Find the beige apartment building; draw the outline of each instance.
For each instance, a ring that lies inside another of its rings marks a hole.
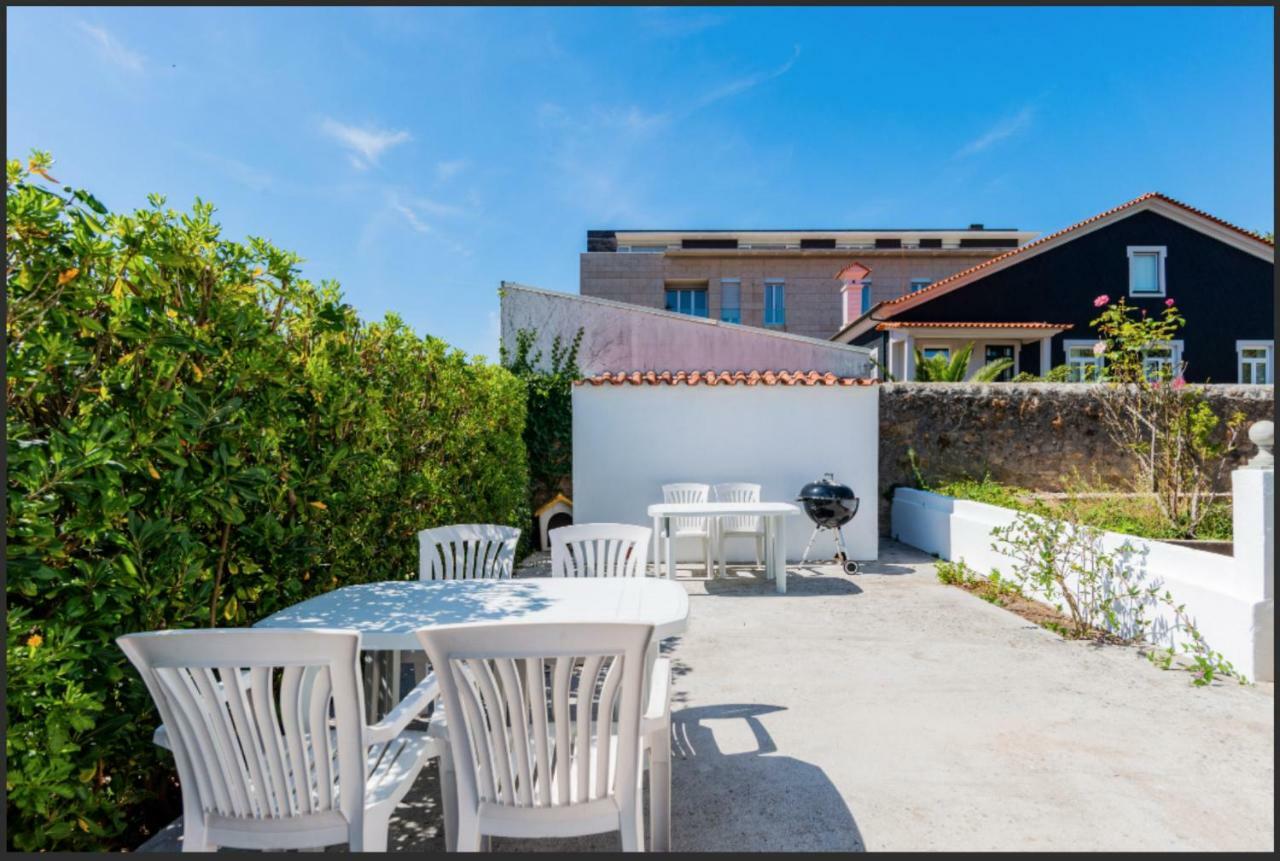
[[[588,230],[587,251],[580,258],[580,294],[825,339],[876,303],[901,296],[1026,243],[1036,234],[1012,229],[994,229],[975,224],[963,229],[738,231]]]

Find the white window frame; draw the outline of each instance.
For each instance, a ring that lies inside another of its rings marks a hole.
[[[720,294],[719,313],[717,319],[721,322],[727,322],[735,324],[741,324],[742,301],[741,290],[741,278],[720,278]],[[725,289],[726,286],[731,286],[737,288],[738,298],[737,304],[735,309],[737,313],[737,320],[725,320],[724,315],[726,308],[724,301]]]
[[[786,323],[786,286],[785,279],[779,278],[766,278],[764,286],[764,297],[763,322],[765,326],[776,327],[783,327]],[[779,311],[782,319],[769,320],[770,309],[769,300],[770,291],[772,287],[780,288],[782,299]]]
[[[1101,380],[1105,367],[1105,358],[1101,355],[1093,355],[1093,349],[1098,340],[1072,339],[1064,339],[1063,343],[1065,362],[1069,370],[1069,379],[1073,382],[1095,382]],[[1079,359],[1073,360],[1071,353],[1073,348],[1087,349],[1088,353],[1088,361]],[[1092,366],[1098,368],[1092,380],[1085,380],[1084,366]],[[1048,369],[1042,369],[1042,375],[1048,372]],[[1077,366],[1081,367],[1079,373],[1075,370]]]
[[[1150,349],[1169,349],[1171,353],[1169,360],[1174,377],[1182,376],[1185,361],[1183,351],[1184,342],[1180,339],[1154,344]],[[1146,354],[1148,350],[1144,350],[1142,359],[1144,375],[1151,377],[1148,367],[1149,360]]]
[[[1245,349],[1262,349],[1266,351],[1265,357],[1262,361],[1265,371],[1265,379],[1261,385],[1274,385],[1274,373],[1275,357],[1274,340],[1236,340],[1237,362],[1237,378],[1239,383],[1246,383],[1241,372],[1245,359],[1243,354]],[[1258,360],[1252,357],[1249,364],[1257,364]]]
[[[922,359],[928,359],[927,351],[931,350],[942,351],[946,353],[946,361],[949,362],[952,356],[952,347],[950,344],[926,343],[920,343],[918,346]]]
[[[1127,246],[1127,258],[1129,262],[1129,286],[1128,295],[1132,298],[1160,298],[1166,295],[1166,287],[1165,264],[1167,253],[1167,246]],[[1134,292],[1133,285],[1133,260],[1135,256],[1149,256],[1154,255],[1157,260],[1157,278],[1158,290],[1154,292]]]

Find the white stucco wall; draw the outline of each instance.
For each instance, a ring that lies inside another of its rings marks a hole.
[[[645,509],[662,499],[661,487],[664,483],[745,481],[761,484],[764,501],[793,501],[803,485],[831,471],[838,481],[850,485],[861,500],[860,511],[843,531],[851,557],[867,561],[877,557],[878,386],[576,385],[573,392],[573,473],[575,522],[618,522],[651,525]],[[787,519],[786,559],[798,562],[812,531],[812,523],[802,514]],[[754,554],[748,540],[729,542],[731,561],[747,561]],[[813,548],[816,558],[832,558],[835,542],[823,537]],[[697,544],[678,547],[678,559],[697,560]]]
[[[1243,469],[1233,473],[1233,514],[1234,556],[1228,557],[1177,545],[1109,532],[1103,534],[1102,546],[1113,553],[1126,542],[1135,549],[1132,565],[1143,583],[1161,583],[1178,603],[1183,603],[1211,648],[1222,653],[1235,667],[1253,681],[1274,681],[1274,471]],[[1012,523],[1017,515],[1011,509],[899,487],[893,499],[891,533],[897,539],[948,560],[961,560],[984,575],[997,568],[1007,577],[1015,565],[1012,559],[992,549],[991,529]],[[1163,607],[1147,613],[1153,622],[1154,641],[1179,642],[1182,637],[1160,635],[1174,619],[1172,613]]]
[[[586,375],[607,371],[713,371],[789,370],[814,371],[852,377],[875,376],[868,349],[748,326],[736,325],[603,299],[537,289],[505,282],[502,286],[501,311],[501,337],[508,350],[514,347],[516,330],[529,329],[538,332],[537,347],[548,357],[554,337],[570,340],[580,327],[584,332],[578,364]]]

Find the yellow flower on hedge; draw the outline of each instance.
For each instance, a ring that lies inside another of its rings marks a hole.
[[[174,309],[170,308],[165,310],[165,314],[171,319],[177,319],[179,313]]]
[[[43,643],[43,639],[41,635],[37,634],[33,634],[28,639],[26,643],[27,646],[33,649],[40,647]]]
[[[313,501],[308,504],[320,510],[327,510],[327,506],[324,502],[320,501]]]

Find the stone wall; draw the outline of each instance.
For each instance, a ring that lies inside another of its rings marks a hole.
[[[913,448],[921,471],[928,482],[989,476],[998,482],[1044,491],[1065,490],[1063,480],[1076,472],[1083,478],[1124,489],[1132,472],[1131,457],[1112,444],[1101,421],[1097,398],[1100,385],[1046,383],[1002,384],[891,383],[881,386],[879,471],[881,527],[886,530],[893,486],[916,486],[906,452]],[[1206,385],[1209,402],[1221,418],[1239,409],[1250,422],[1274,418],[1274,388],[1270,386]],[[1241,448],[1230,455],[1233,467],[1246,461],[1256,450],[1246,439]],[[1224,471],[1223,491],[1229,491],[1230,474]]]

